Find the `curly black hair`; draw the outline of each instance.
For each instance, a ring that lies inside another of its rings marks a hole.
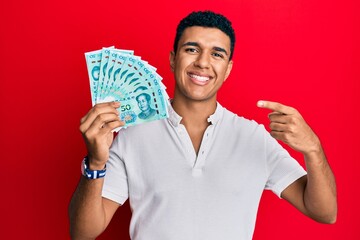
[[[176,53],[178,45],[178,42],[182,35],[184,30],[189,27],[196,26],[205,27],[216,28],[220,30],[226,34],[230,39],[230,55],[229,59],[231,60],[233,55],[235,43],[235,33],[231,23],[226,17],[220,14],[215,13],[211,11],[196,11],[198,12],[193,12],[180,21],[177,27],[176,34],[173,47],[174,52]]]

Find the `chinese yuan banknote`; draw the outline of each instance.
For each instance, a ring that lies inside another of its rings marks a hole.
[[[156,68],[152,66],[138,56],[134,56],[134,51],[130,50],[117,49],[113,46],[85,53],[85,56],[89,78],[92,105],[99,103],[117,101],[122,103],[118,110],[120,119],[125,122],[125,127],[131,126],[152,121],[163,119],[168,117],[169,96],[166,92],[166,88],[162,81],[162,77],[156,72]]]

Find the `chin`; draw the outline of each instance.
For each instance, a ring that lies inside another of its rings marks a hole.
[[[191,99],[195,101],[203,101],[216,100],[216,95],[201,95],[198,94],[194,95],[187,96],[189,97],[187,98]]]

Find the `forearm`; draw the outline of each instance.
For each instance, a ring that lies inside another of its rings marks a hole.
[[[89,180],[82,176],[77,188],[74,194],[70,203],[69,209],[70,223],[70,231],[72,239],[76,240],[89,239],[94,239],[103,232],[106,226],[106,217],[101,194],[104,179],[102,178],[93,180],[91,179]]]
[[[69,206],[70,226],[70,231],[72,239],[81,240],[94,239],[103,232],[109,223],[119,204],[107,199],[102,198],[102,190],[104,182],[104,178],[100,177],[96,179],[87,179],[83,175],[73,196]],[[91,171],[104,169],[106,162],[109,158],[109,150],[114,138],[113,130],[126,124],[120,120],[118,109],[121,106],[119,102],[98,103],[81,119],[79,129],[83,136],[88,153],[88,160],[84,167]]]
[[[323,150],[320,146],[318,151],[315,151],[304,155],[308,174],[307,177],[307,183],[305,188],[304,197],[304,205],[308,212],[310,217],[320,222],[327,223],[333,223],[336,221],[337,211],[337,200],[336,185],[334,176],[330,167],[327,161],[325,154]]]

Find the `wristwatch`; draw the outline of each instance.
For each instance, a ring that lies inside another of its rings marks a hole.
[[[102,178],[105,176],[106,172],[106,164],[104,168],[105,169],[99,170],[90,170],[89,167],[89,161],[88,156],[85,156],[83,160],[81,165],[81,169],[82,175],[86,177],[88,179],[95,179]]]

